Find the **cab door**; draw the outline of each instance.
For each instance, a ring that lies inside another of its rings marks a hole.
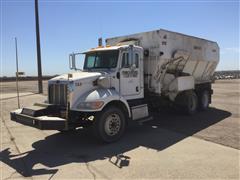
[[[120,79],[120,94],[126,98],[126,99],[130,99],[141,98],[137,96],[139,96],[142,94],[143,88],[141,87],[141,83],[140,64],[140,52],[131,48],[129,48],[129,49],[122,52],[121,57]]]

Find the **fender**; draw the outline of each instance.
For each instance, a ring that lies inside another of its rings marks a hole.
[[[71,110],[87,112],[91,112],[102,111],[103,108],[109,103],[113,101],[118,101],[122,102],[125,106],[127,108],[129,117],[131,117],[131,113],[130,108],[127,102],[115,89],[111,88],[105,89],[107,88],[99,88],[97,89],[91,90],[85,93],[77,100],[75,104],[73,104],[70,108]],[[87,103],[88,102],[93,102],[95,101],[103,101],[104,103],[102,107],[98,109],[86,109],[78,108],[78,105],[83,102]]]

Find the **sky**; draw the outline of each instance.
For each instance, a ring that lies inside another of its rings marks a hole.
[[[39,0],[40,37],[41,41],[42,65],[42,69],[43,75],[51,75],[69,72],[68,55],[73,52],[82,52],[93,47],[96,47],[99,37],[105,38],[147,31],[156,30],[161,28],[207,39],[217,41],[220,47],[220,62],[216,70],[234,70],[239,69],[239,1],[156,1],[90,1],[71,0],[69,1]],[[0,76],[13,76],[16,70],[15,59],[15,50],[14,37],[18,38],[19,71],[24,71],[28,76],[37,75],[36,41],[35,30],[34,0],[15,1],[7,0],[0,0],[1,38],[1,71]],[[84,62],[81,59],[79,66]]]

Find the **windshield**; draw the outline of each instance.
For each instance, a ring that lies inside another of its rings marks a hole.
[[[117,50],[109,50],[107,51],[99,51],[88,53],[86,54],[85,58],[84,69],[102,68],[116,68],[117,64],[119,51]]]

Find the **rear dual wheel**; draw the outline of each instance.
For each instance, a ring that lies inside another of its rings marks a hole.
[[[176,96],[175,103],[177,107],[177,109],[178,109],[186,114],[190,115],[195,114],[198,109],[203,111],[208,109],[210,102],[210,95],[208,90],[204,90],[197,94],[193,91],[188,91],[182,92]]]
[[[180,92],[182,93],[178,94],[175,100],[175,103],[177,107],[177,109],[186,114],[191,115],[195,113],[196,113],[198,105],[198,98],[195,92],[193,91],[187,91],[183,92]]]
[[[205,91],[200,92],[198,96],[199,108],[200,110],[204,111],[208,109],[210,102],[210,95],[208,90],[203,90]]]
[[[186,93],[185,98],[185,103],[184,101],[185,105],[184,110],[187,114],[191,115],[196,113],[198,105],[198,99],[196,93],[194,91],[190,91]]]

